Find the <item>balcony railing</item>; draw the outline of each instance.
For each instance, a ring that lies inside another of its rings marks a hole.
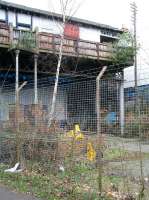
[[[29,51],[33,51],[35,50],[37,46],[36,39],[36,34],[35,32],[23,30],[13,29],[13,37],[11,41],[11,48],[20,49],[28,50]]]
[[[8,26],[4,24],[0,24],[0,45],[6,45],[10,44],[10,30],[9,26]]]
[[[58,35],[51,34],[47,33],[39,32],[38,33],[24,30],[19,30],[15,28],[9,27],[8,25],[0,24],[0,46],[10,48],[14,48],[21,49],[29,51],[34,51],[56,53],[56,55],[59,51],[60,43],[60,36]],[[94,59],[104,60],[108,60],[112,57],[113,51],[112,45],[108,44],[98,43],[89,41],[81,40],[76,40],[68,38],[64,38],[63,50],[63,54],[66,55],[78,57],[88,57]]]

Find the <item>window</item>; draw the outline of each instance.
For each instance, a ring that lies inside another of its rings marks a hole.
[[[6,12],[5,10],[0,9],[0,22],[6,22],[7,21]]]
[[[101,29],[101,34],[107,36],[113,37],[117,37],[118,35],[118,33],[116,32],[104,29],[102,31]]]
[[[22,29],[31,29],[31,28],[32,24],[31,26],[32,22],[31,24],[32,19],[31,21],[31,16],[26,14],[19,14],[21,13],[17,14],[17,21],[16,25],[17,23],[17,28]]]
[[[112,43],[116,41],[117,39],[113,37],[101,35],[100,38],[101,43]]]

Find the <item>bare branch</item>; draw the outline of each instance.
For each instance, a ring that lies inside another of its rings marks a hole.
[[[72,17],[73,17],[82,5],[84,2],[84,0],[82,0],[75,9],[74,9],[73,5],[71,9],[70,8],[70,13],[69,11],[67,20],[68,22],[71,18]]]

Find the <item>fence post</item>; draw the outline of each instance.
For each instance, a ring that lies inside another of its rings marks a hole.
[[[124,100],[124,81],[122,77],[122,80],[120,82],[120,124],[121,136],[124,136],[124,131],[125,119],[125,115]]]
[[[102,192],[102,165],[101,158],[102,160],[101,153],[101,144],[102,140],[101,135],[102,137],[101,128],[101,115],[100,100],[100,95],[101,97],[100,90],[100,81],[105,72],[107,68],[107,66],[104,66],[99,74],[96,79],[96,105],[97,121],[97,128],[98,144],[98,149],[99,147],[98,155],[98,159],[97,157],[98,161],[98,184],[100,195]]]

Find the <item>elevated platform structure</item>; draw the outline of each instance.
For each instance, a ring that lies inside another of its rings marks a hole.
[[[16,55],[15,51],[19,49],[19,67],[20,79],[21,81],[30,80],[34,72],[34,66],[37,61],[37,72],[39,77],[54,75],[56,71],[57,57],[60,46],[60,31],[58,27],[62,22],[62,17],[60,14],[34,9],[16,4],[0,1],[0,12],[1,10],[0,19],[0,75],[3,79],[9,70],[9,79],[14,81],[16,68]],[[113,74],[120,73],[126,65],[116,66],[111,65],[112,63],[111,59],[115,50],[112,48],[112,42],[118,39],[119,34],[121,34],[122,30],[106,25],[88,21],[72,17],[66,24],[64,31],[63,57],[62,61],[61,74],[67,76],[70,74],[80,75],[84,74],[95,75],[100,71],[101,67],[105,65],[109,66],[109,73]]]

